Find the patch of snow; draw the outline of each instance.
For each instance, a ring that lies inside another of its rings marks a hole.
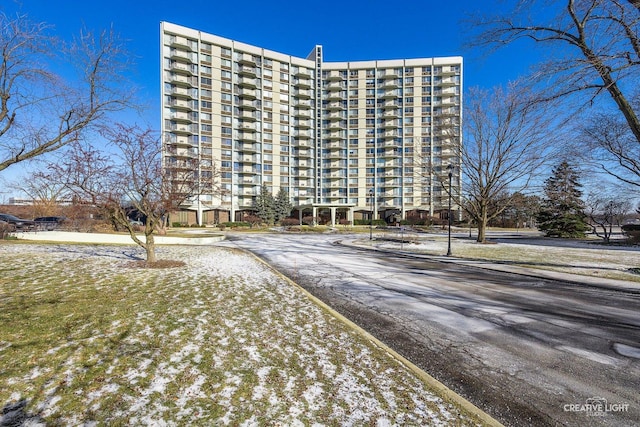
[[[619,343],[614,343],[613,347],[616,352],[624,356],[633,358],[640,359],[640,348],[627,345]]]

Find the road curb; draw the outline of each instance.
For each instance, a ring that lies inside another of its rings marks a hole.
[[[466,399],[455,392],[401,355],[371,334],[332,308],[263,259],[254,253],[244,249],[236,248],[250,255],[268,268],[278,276],[288,283],[301,291],[315,304],[326,311],[358,334],[371,341],[385,351],[417,376],[431,388],[436,393],[441,397],[459,406],[483,423],[484,426],[499,427],[504,427],[504,425]]]

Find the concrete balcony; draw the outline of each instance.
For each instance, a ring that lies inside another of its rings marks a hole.
[[[181,99],[177,98],[173,98],[166,104],[174,108],[184,110],[191,111],[197,108],[193,101],[189,100]]]
[[[336,110],[343,110],[346,108],[343,104],[342,101],[332,101],[334,102],[329,102],[326,107],[329,110],[335,111]]]
[[[241,121],[238,127],[241,131],[250,132],[255,132],[256,130],[256,126],[255,122],[251,121]]]
[[[170,66],[170,70],[176,72],[189,75],[197,74],[197,67],[195,64],[191,64],[175,61],[173,62],[172,62]]]
[[[190,98],[196,98],[197,96],[197,90],[188,88],[180,87],[175,87],[170,90],[166,93],[181,97]]]
[[[312,92],[311,90],[303,89],[295,89],[293,92],[293,96],[303,99],[308,99],[312,97]]]
[[[340,71],[336,70],[332,70],[328,72],[327,76],[327,80],[330,81],[337,81],[344,80],[344,78]]]
[[[259,104],[255,101],[250,99],[240,99],[239,103],[239,107],[242,109],[252,110],[256,110],[258,105]]]
[[[327,92],[329,93],[325,96],[328,101],[340,101],[344,99],[346,99],[346,94],[343,93],[339,91],[335,91],[331,92]]]
[[[326,129],[331,130],[329,131],[344,130],[346,129],[346,124],[341,121],[330,121],[327,126]]]
[[[346,136],[346,132],[342,131],[331,131],[326,134],[325,137],[330,140],[336,140],[345,139],[347,135]]]
[[[238,140],[248,142],[255,142],[257,141],[257,137],[255,133],[251,132],[240,132],[238,136]]]
[[[303,67],[300,67],[297,72],[294,73],[295,76],[301,79],[310,79],[313,73],[311,70]]]
[[[242,86],[238,92],[238,95],[243,99],[255,99],[256,97],[256,90],[251,88],[243,87]]]
[[[256,62],[254,56],[250,54],[244,53],[240,55],[238,59],[238,63],[244,65],[255,66]]]
[[[256,68],[253,66],[247,65],[243,65],[238,68],[238,71],[239,75],[246,76],[256,77]]]
[[[256,112],[249,109],[241,109],[239,115],[240,118],[244,121],[255,121],[257,120],[257,116]]]
[[[301,89],[306,88],[311,88],[312,84],[310,79],[306,78],[294,78],[293,83],[294,86]]]
[[[297,138],[310,138],[312,137],[312,133],[308,130],[296,130],[298,131],[294,131],[293,136]]]
[[[310,109],[306,109],[302,108],[302,109],[297,108],[295,109],[294,110],[294,116],[297,117],[303,118],[304,117],[309,118],[311,117],[311,113]]]
[[[382,128],[388,129],[389,128],[396,128],[400,126],[402,124],[400,124],[398,119],[387,119],[382,122],[380,126]]]
[[[239,77],[238,82],[239,86],[244,87],[254,88],[255,89],[257,85],[257,79],[253,77],[245,75],[243,75]]]
[[[395,89],[401,87],[402,85],[401,81],[398,79],[388,79],[390,80],[385,80],[382,86],[385,89]]]
[[[392,69],[385,69],[378,72],[378,78],[385,79],[397,79],[401,76],[400,75],[396,70]]]
[[[187,87],[194,87],[198,85],[198,81],[197,77],[193,77],[184,75],[180,75],[175,73],[169,73],[170,75],[165,79],[169,82],[176,85]]]
[[[184,62],[192,63],[197,61],[197,55],[191,52],[186,51],[182,49],[177,49],[173,48],[171,49],[170,50],[170,57],[171,59],[180,60]]]
[[[256,152],[260,151],[260,146],[261,145],[248,142],[243,142],[239,144],[238,143],[237,150],[239,152],[245,153],[250,152]]]
[[[307,109],[311,108],[312,104],[311,100],[309,99],[295,99],[293,103],[294,106],[299,110]]]
[[[396,98],[400,96],[400,92],[396,89],[393,89],[389,90],[385,90],[378,93],[378,98]]]
[[[297,127],[303,129],[309,129],[311,126],[311,121],[309,120],[294,120],[293,124]]]
[[[379,105],[385,109],[397,109],[402,105],[397,100],[393,99],[387,99],[382,103]]]
[[[197,41],[188,39],[186,37],[174,35],[170,35],[168,38],[168,42],[171,47],[174,48],[186,50],[197,50],[197,45],[198,47]]]
[[[183,112],[174,112],[169,115],[171,120],[173,120],[177,122],[190,122],[195,121],[197,120],[197,116],[195,116],[191,113]]]
[[[312,158],[313,156],[313,151],[304,149],[306,150],[299,150],[297,154],[297,157],[300,159],[305,159]],[[300,165],[302,165],[302,163],[304,162],[300,161]],[[305,161],[305,165],[306,167],[306,163]]]
[[[336,91],[345,90],[347,89],[346,84],[342,81],[331,81],[326,85],[325,89],[329,91]]]

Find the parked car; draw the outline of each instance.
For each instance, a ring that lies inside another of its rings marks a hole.
[[[51,230],[58,228],[67,218],[63,216],[48,216],[46,217],[39,217],[34,219],[34,221],[40,229]]]
[[[24,230],[35,229],[36,225],[35,221],[24,219],[19,218],[13,215],[0,213],[0,221],[4,221],[12,226],[17,230]]]

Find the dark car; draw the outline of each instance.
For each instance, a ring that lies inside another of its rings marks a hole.
[[[49,216],[45,217],[39,217],[34,219],[34,221],[39,228],[47,230],[52,230],[58,228],[67,218],[63,216]]]
[[[12,215],[0,213],[0,221],[4,221],[13,227],[17,230],[27,230],[32,229],[36,227],[36,223],[32,220],[22,219]]]

